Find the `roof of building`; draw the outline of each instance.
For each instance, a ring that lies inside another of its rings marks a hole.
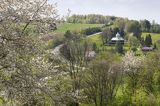
[[[86,55],[86,57],[92,58],[96,56],[96,52],[94,51],[88,51]]]
[[[111,40],[114,41],[120,41],[124,40],[124,37],[123,39],[119,33],[117,33],[115,38],[114,36]]]
[[[117,38],[115,37],[111,39],[113,41],[124,40],[121,36],[121,38]]]
[[[152,51],[153,49],[153,47],[142,47],[142,51]]]

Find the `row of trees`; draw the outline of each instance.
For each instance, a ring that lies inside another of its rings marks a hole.
[[[80,23],[95,24],[107,24],[112,22],[116,20],[118,17],[110,16],[106,16],[94,14],[91,14],[87,15],[73,15],[67,18],[67,22],[72,23]]]
[[[115,25],[121,29],[125,29],[125,26],[131,27],[129,26],[135,26],[140,27],[138,29],[134,29],[134,30],[138,30],[144,32],[156,33],[160,33],[160,25],[154,21],[151,23],[150,21],[146,20],[134,21],[136,20],[130,20],[123,18],[121,19],[117,19],[114,23]]]
[[[141,29],[144,33],[145,32],[158,33],[160,33],[160,25],[154,21],[151,23],[150,21],[146,20],[142,20],[140,21]]]

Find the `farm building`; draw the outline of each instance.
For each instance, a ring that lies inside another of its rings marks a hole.
[[[153,51],[153,47],[142,47],[141,50],[144,51]]]
[[[122,37],[121,36],[118,32],[116,35],[116,37],[113,37],[110,42],[110,44],[116,44],[116,42],[121,42],[119,43],[124,44],[124,38]]]
[[[86,58],[90,60],[91,59],[92,59],[96,56],[96,52],[94,51],[88,51],[86,54]]]

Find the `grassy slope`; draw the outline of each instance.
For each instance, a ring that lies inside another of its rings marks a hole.
[[[154,43],[159,40],[160,40],[160,34],[154,33],[142,33],[142,37],[143,35],[144,39],[147,34],[151,34],[153,42]]]
[[[58,29],[54,32],[62,32],[63,33],[67,31],[68,30],[73,30],[71,31],[75,30],[77,31],[87,28],[91,27],[89,28],[96,27],[100,27],[104,24],[81,24],[77,23],[79,24],[75,23],[77,24],[71,23],[65,23],[65,24],[58,26]]]
[[[98,34],[94,36],[91,36],[87,37],[87,41],[88,40],[92,42],[94,42],[98,45],[96,46],[101,46],[102,43],[101,38],[99,34]]]

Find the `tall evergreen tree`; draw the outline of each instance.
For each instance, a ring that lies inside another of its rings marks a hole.
[[[148,36],[148,41],[151,46],[152,44],[152,38],[150,34]]]
[[[148,34],[145,39],[145,46],[150,47],[152,44],[152,39],[150,34]]]

